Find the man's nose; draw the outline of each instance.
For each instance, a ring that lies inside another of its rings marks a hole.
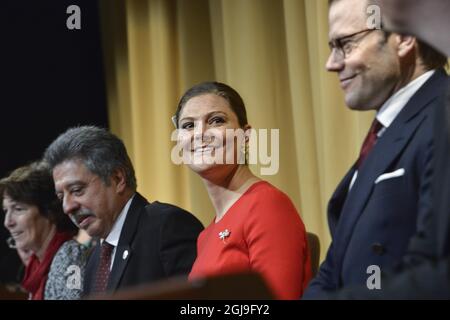
[[[344,59],[339,57],[336,50],[332,50],[330,54],[326,63],[326,67],[327,71],[332,72],[338,72],[342,70],[344,66]]]
[[[79,204],[69,195],[65,195],[63,201],[63,209],[64,213],[68,214],[72,213],[78,209],[79,208]]]

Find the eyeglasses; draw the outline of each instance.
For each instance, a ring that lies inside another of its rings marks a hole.
[[[356,48],[362,39],[366,37],[369,33],[379,29],[366,29],[361,31],[332,40],[329,43],[330,50],[335,52],[335,57],[340,60],[342,60],[349,56],[352,52],[354,48]],[[357,39],[354,37],[363,33],[367,33]]]

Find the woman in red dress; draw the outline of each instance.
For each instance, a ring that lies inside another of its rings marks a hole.
[[[189,275],[189,279],[253,270],[263,277],[277,299],[299,299],[311,278],[310,260],[305,228],[295,207],[287,196],[269,183],[256,177],[249,169],[246,159],[251,128],[247,121],[246,111],[242,99],[234,89],[222,83],[206,82],[189,89],[180,100],[174,120],[178,130],[178,142],[183,151],[183,160],[203,180],[215,210],[215,220],[200,234],[197,244],[197,258]]]

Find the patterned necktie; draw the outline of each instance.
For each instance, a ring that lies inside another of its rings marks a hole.
[[[376,142],[377,138],[377,135],[380,129],[384,126],[375,118],[367,135],[365,139],[362,147],[360,153],[360,155],[357,162],[357,167],[360,168],[362,164],[374,146]]]
[[[95,293],[101,293],[105,292],[108,282],[110,271],[111,261],[111,257],[114,247],[114,246],[110,244],[105,241],[104,240],[101,246],[100,259],[97,270],[95,275],[94,284],[92,292]]]

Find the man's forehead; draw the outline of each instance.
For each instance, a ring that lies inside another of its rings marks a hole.
[[[81,181],[89,179],[93,175],[87,168],[83,162],[78,160],[69,160],[61,163],[54,167],[53,172],[53,177],[55,181],[55,185],[63,185],[75,182],[76,181]]]
[[[349,0],[343,0],[337,2],[330,7],[329,16],[329,34],[330,38],[338,38],[367,28],[368,15],[367,12],[367,4],[363,1],[358,0],[357,2]]]

